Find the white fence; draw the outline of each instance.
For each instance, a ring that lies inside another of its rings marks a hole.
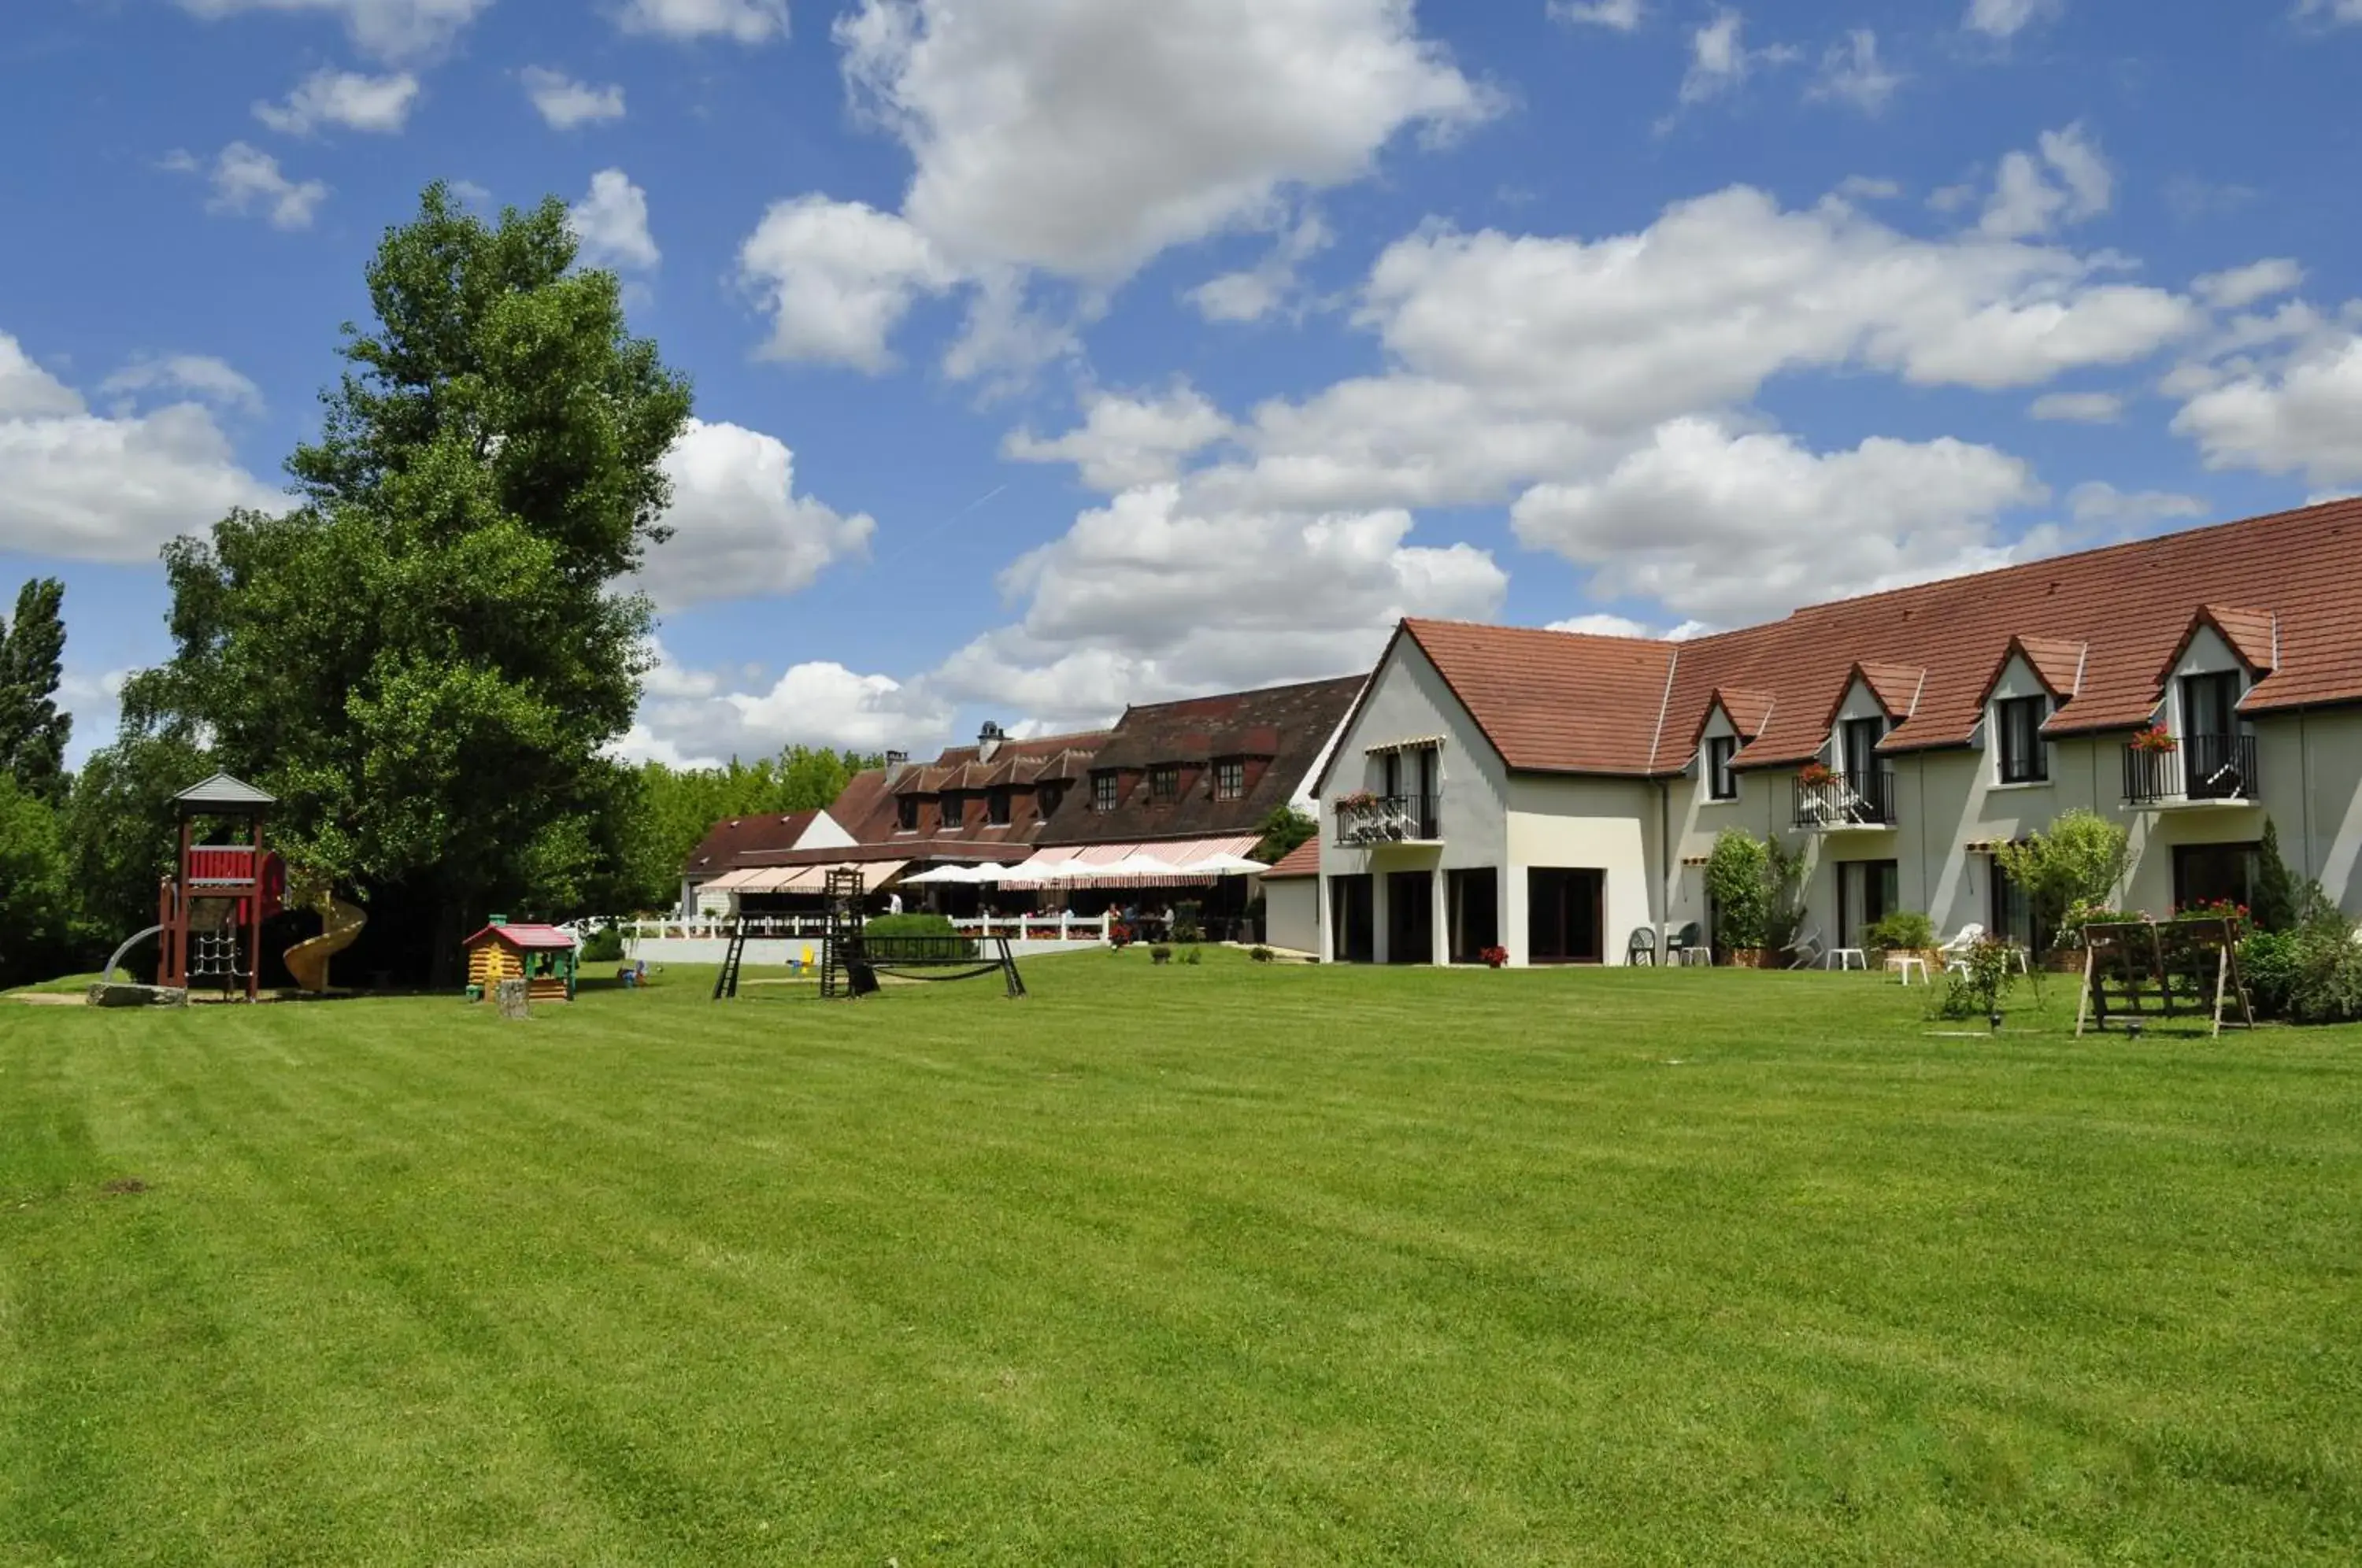
[[[989,916],[953,920],[955,930],[965,936],[1001,935],[1009,938],[1018,957],[1081,950],[1108,944],[1113,916],[1039,915]],[[627,960],[657,963],[716,964],[722,962],[735,922],[708,919],[619,922]],[[801,959],[807,947],[815,953],[825,933],[825,921],[816,915],[751,916],[745,922],[750,938],[744,960],[753,966],[778,966]]]

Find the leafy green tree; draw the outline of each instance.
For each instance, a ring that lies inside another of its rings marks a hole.
[[[175,657],[126,689],[126,722],[135,735],[182,726],[209,734],[212,760],[281,798],[273,837],[304,871],[399,908],[414,941],[400,967],[430,951],[436,974],[449,975],[467,925],[490,911],[568,914],[612,897],[624,882],[633,779],[607,753],[631,720],[647,662],[650,606],[620,584],[668,535],[659,521],[669,496],[659,461],[687,420],[691,395],[647,340],[628,337],[613,275],[579,269],[563,204],[553,199],[489,224],[463,211],[440,183],[427,188],[416,218],[388,232],[366,271],[374,323],[345,330],[343,380],[326,394],[323,434],[289,459],[301,503],[282,517],[241,511],[165,551]]]
[[[1275,864],[1316,834],[1319,827],[1315,820],[1290,804],[1282,804],[1272,811],[1260,825],[1263,836],[1251,856],[1268,864]]]
[[[54,699],[61,681],[65,635],[61,615],[62,584],[53,578],[26,581],[17,599],[13,624],[0,621],[0,771],[8,774],[21,790],[53,807],[61,802],[69,784],[63,759],[72,727],[71,715],[59,711]]]
[[[2037,932],[2060,922],[2057,940],[2063,944],[2078,943],[2084,917],[2103,913],[2122,883],[2130,862],[2129,836],[2122,826],[2083,807],[2060,813],[2047,832],[2035,832],[2022,841],[1997,846],[1993,857],[2011,881],[2025,891],[2036,915]]]
[[[1706,890],[1714,904],[1716,940],[1721,946],[1741,950],[1768,946],[1772,920],[1772,864],[1769,845],[1744,830],[1733,827],[1717,834],[1703,875]]]
[[[39,798],[19,790],[7,775],[0,772],[0,988],[44,978],[59,971],[69,944],[72,900],[54,814]]]
[[[62,846],[83,933],[89,943],[105,949],[156,921],[159,881],[172,870],[177,830],[171,798],[212,770],[204,753],[184,731],[130,734],[92,754],[76,775],[60,824]]]

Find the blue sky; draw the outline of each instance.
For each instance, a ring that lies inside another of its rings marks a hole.
[[[673,455],[678,536],[650,568],[664,656],[628,750],[686,760],[811,742],[926,749],[988,717],[1047,726],[1101,720],[1127,701],[1361,668],[1402,613],[1673,634],[1776,615],[1800,602],[2362,489],[2362,218],[2354,207],[2362,0],[1862,0],[1855,6],[1548,0],[12,0],[0,28],[0,128],[18,149],[0,189],[0,590],[35,572],[66,579],[77,756],[112,733],[112,683],[166,652],[157,546],[239,503],[270,503],[286,450],[308,434],[372,244],[439,177],[487,204],[566,199],[591,255],[627,278],[634,325],[696,381],[699,422]]]

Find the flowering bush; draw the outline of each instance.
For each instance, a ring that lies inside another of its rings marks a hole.
[[[1490,967],[1496,969],[1505,966],[1508,959],[1508,953],[1505,946],[1494,945],[1481,950],[1480,955]]]
[[[1837,776],[1826,764],[1815,760],[1799,770],[1798,782],[1809,787],[1826,786],[1833,782]]]
[[[2171,912],[2169,919],[2176,921],[2225,919],[2243,924],[2249,919],[2247,907],[2228,900],[2220,900],[2176,907]]]
[[[1339,798],[1335,802],[1336,809],[1344,812],[1364,812],[1375,808],[1379,799],[1374,792],[1365,790],[1352,792]]]
[[[2151,724],[2135,734],[2130,744],[2132,749],[2137,752],[2160,755],[2172,753],[2178,750],[2179,741],[2161,724]]]

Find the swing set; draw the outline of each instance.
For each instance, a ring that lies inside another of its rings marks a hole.
[[[865,997],[881,989],[880,974],[915,980],[945,981],[1001,975],[1010,999],[1028,994],[1006,933],[974,936],[922,934],[869,935],[862,907],[866,884],[859,869],[829,870],[824,880],[825,919],[820,965],[822,998]],[[713,991],[713,1000],[736,998],[749,929],[743,916],[734,926]]]
[[[2252,1003],[2237,965],[2238,922],[2224,916],[2155,922],[2147,921],[2089,924],[2084,927],[2085,975],[2075,1034],[2080,1038],[2087,1027],[2106,1031],[2112,1018],[2123,1019],[2136,1035],[2143,1019],[2211,1016],[2213,1038],[2221,1035],[2226,1011],[2235,1008],[2241,1027],[2254,1028]]]

